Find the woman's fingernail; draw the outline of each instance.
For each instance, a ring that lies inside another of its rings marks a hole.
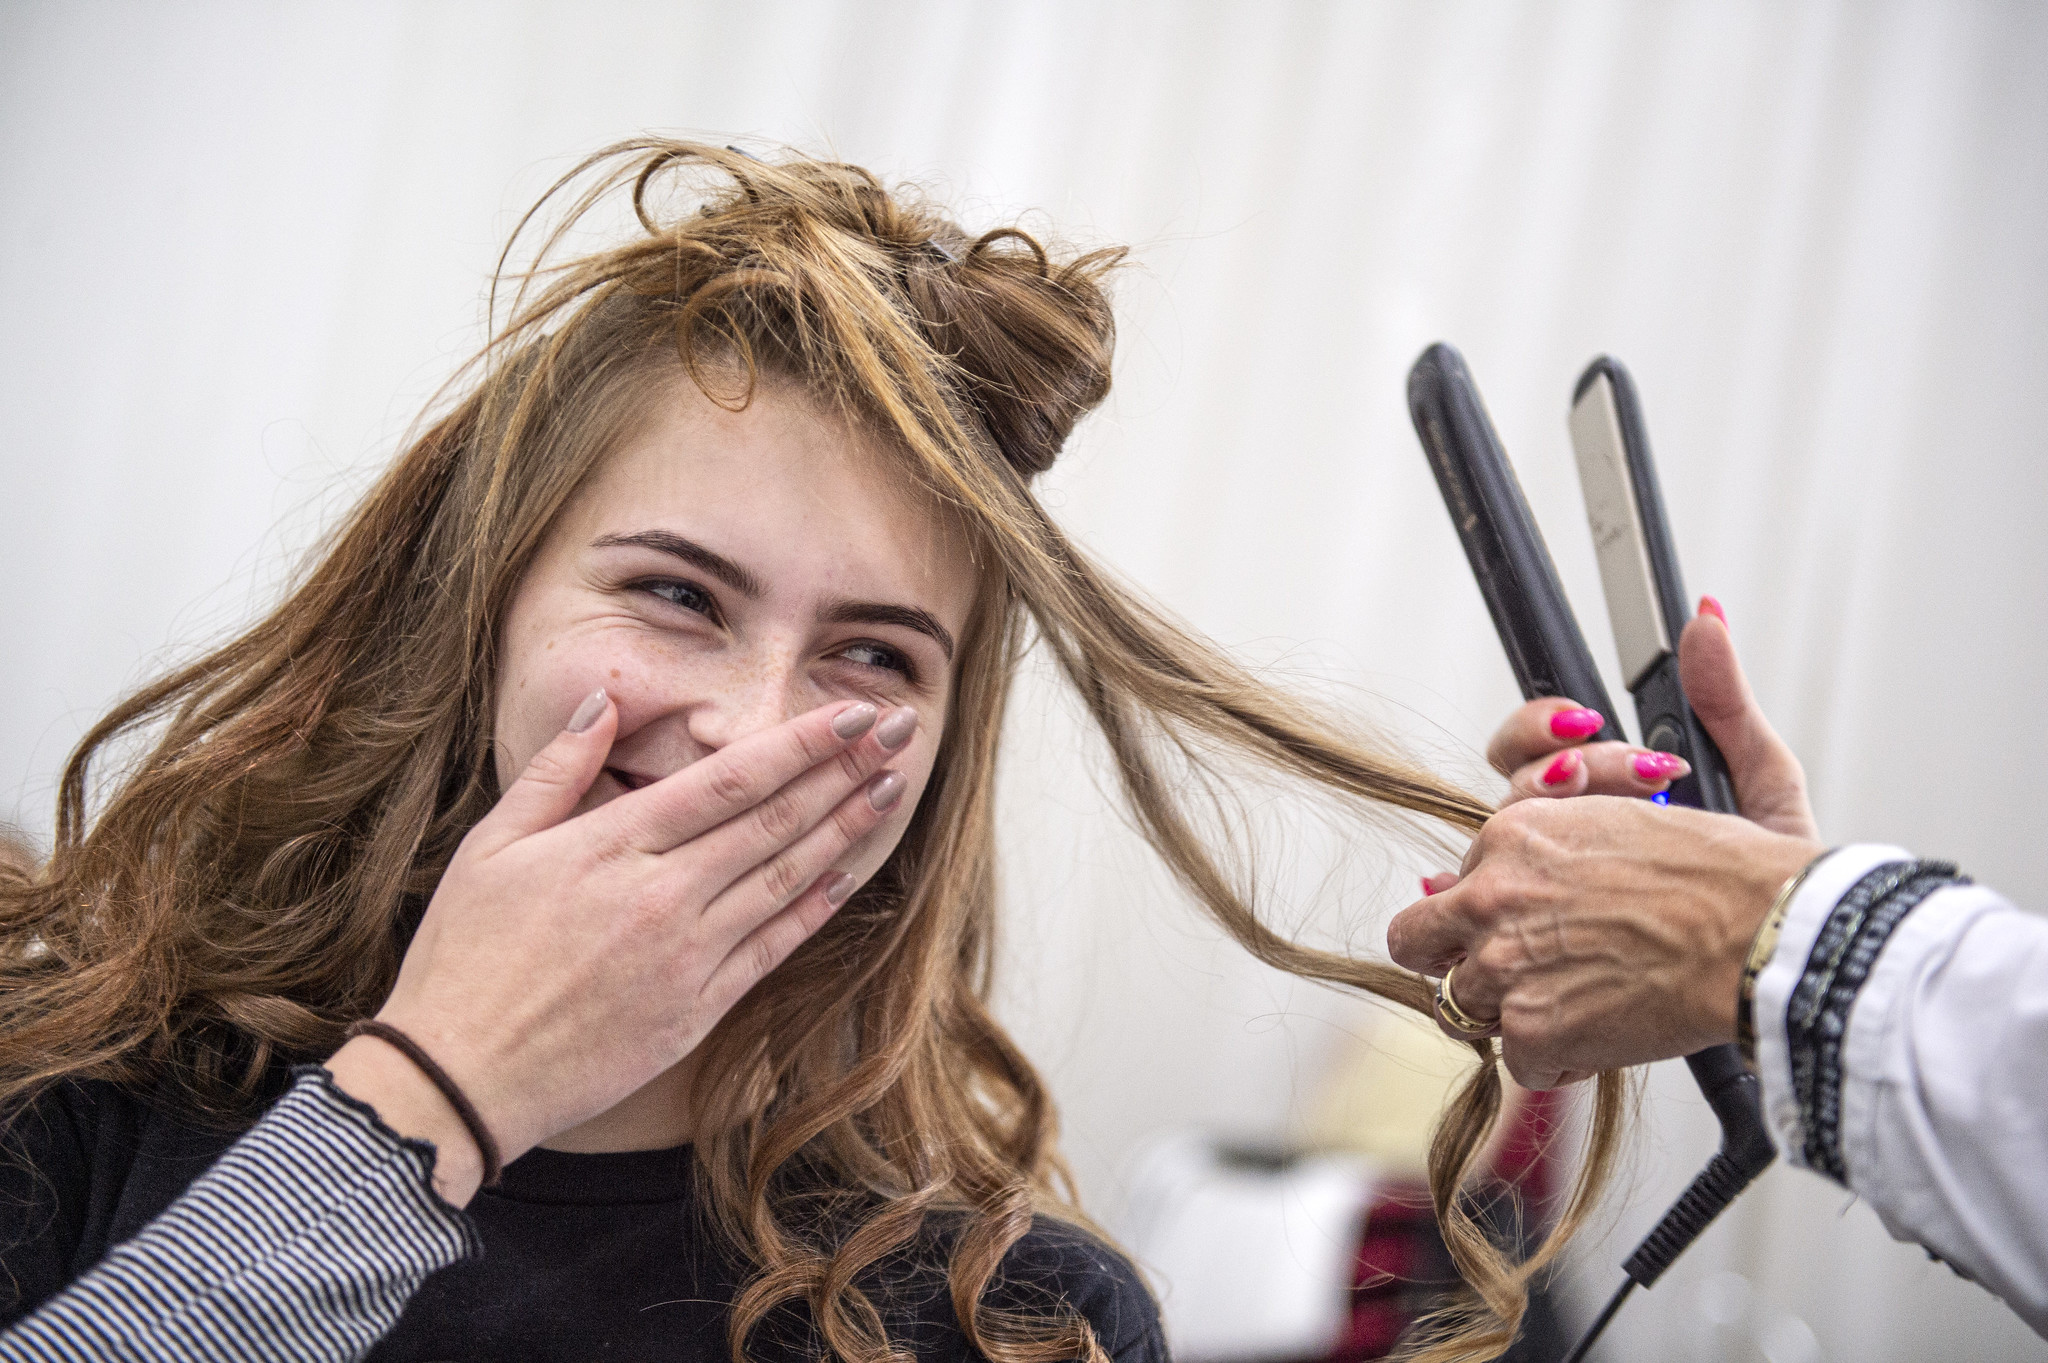
[[[856,739],[875,724],[879,711],[873,704],[862,702],[847,707],[832,720],[831,727],[835,735],[844,740]]]
[[[828,879],[823,888],[823,894],[828,904],[835,908],[843,905],[850,896],[857,883],[856,877],[850,873],[839,872]]]
[[[1599,732],[1605,723],[1604,717],[1596,711],[1584,708],[1568,708],[1553,713],[1548,721],[1551,734],[1560,738],[1577,739],[1587,737]]]
[[[1423,895],[1426,897],[1432,896],[1435,892],[1434,888],[1431,882],[1431,878],[1423,875],[1420,879]]]
[[[608,703],[608,693],[602,687],[592,693],[580,704],[567,723],[566,730],[572,733],[583,733],[594,725],[604,712]]]
[[[875,729],[875,737],[882,747],[891,751],[901,748],[910,738],[918,725],[918,712],[912,707],[901,707],[891,711]]]
[[[1644,752],[1632,757],[1632,767],[1638,778],[1646,782],[1656,783],[1678,778],[1690,772],[1691,768],[1685,760],[1673,754],[1662,752]]]
[[[886,812],[898,803],[907,784],[906,778],[898,772],[883,772],[870,781],[868,788],[868,797],[873,809],[879,812]]]
[[[1558,755],[1545,770],[1541,778],[1544,786],[1554,786],[1568,782],[1579,771],[1582,759],[1578,750],[1569,750]]]
[[[1697,613],[1714,616],[1726,629],[1728,622],[1724,609],[1717,599],[1709,595],[1703,595],[1700,599]]]

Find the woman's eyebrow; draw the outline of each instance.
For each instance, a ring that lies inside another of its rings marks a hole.
[[[923,609],[895,604],[861,601],[839,601],[823,611],[821,618],[828,623],[864,623],[896,625],[922,633],[932,638],[940,646],[948,661],[952,659],[955,647],[952,635],[935,617]]]
[[[641,547],[664,553],[680,559],[714,577],[749,599],[759,599],[766,590],[757,576],[728,558],[693,541],[672,532],[656,529],[624,534],[605,534],[593,541],[593,547]]]

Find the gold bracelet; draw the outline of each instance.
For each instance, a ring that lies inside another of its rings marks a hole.
[[[1812,871],[1836,849],[1830,849],[1816,857],[1784,883],[1759,926],[1748,951],[1739,982],[1736,1015],[1736,1043],[1743,1059],[1753,1070],[1756,1066],[1756,1038],[1754,1024],[1754,1002],[1758,978],[1774,954],[1790,904]]]

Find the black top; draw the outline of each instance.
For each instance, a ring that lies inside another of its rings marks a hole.
[[[480,1192],[467,1209],[484,1245],[483,1256],[431,1275],[391,1333],[367,1356],[375,1363],[440,1363],[444,1360],[729,1359],[728,1308],[748,1274],[702,1227],[688,1146],[662,1151],[585,1155],[534,1149],[506,1168],[500,1186]],[[59,1085],[12,1123],[0,1161],[0,1326],[24,1316],[153,1219],[232,1143],[238,1133],[204,1128],[174,1102],[145,1099],[105,1083]],[[1030,1311],[1061,1300],[1084,1317],[1119,1363],[1163,1363],[1167,1356],[1154,1303],[1127,1260],[1084,1231],[1043,1217],[1008,1254],[986,1304]],[[886,1279],[861,1284],[886,1317],[891,1341],[919,1360],[975,1360],[950,1304],[943,1243],[895,1259]],[[816,1359],[821,1350],[801,1313],[786,1307],[750,1340],[750,1359]]]

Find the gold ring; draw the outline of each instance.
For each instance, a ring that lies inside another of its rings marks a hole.
[[[1456,967],[1455,963],[1436,984],[1435,1002],[1439,1018],[1454,1032],[1464,1039],[1478,1040],[1498,1034],[1501,1019],[1483,1020],[1474,1018],[1458,1005],[1452,994],[1452,977]]]

